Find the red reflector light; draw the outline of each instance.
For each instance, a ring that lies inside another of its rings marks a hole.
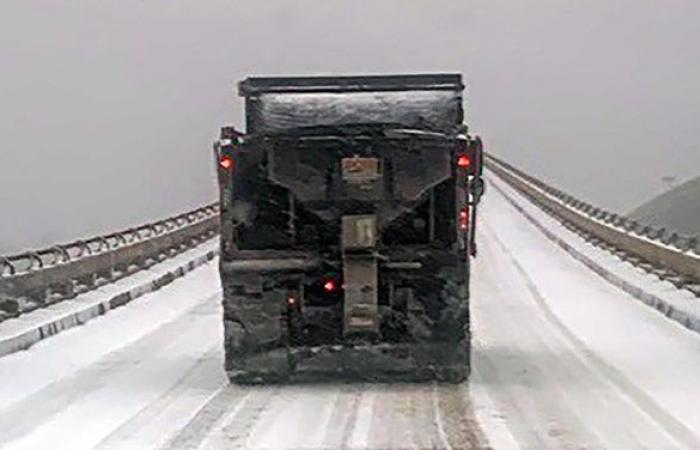
[[[336,283],[332,280],[327,280],[324,284],[324,290],[327,292],[332,292],[336,290]]]
[[[469,168],[471,165],[471,160],[469,156],[465,154],[463,154],[458,157],[457,162],[458,167],[465,169]]]
[[[464,230],[468,229],[469,221],[469,213],[467,209],[461,209],[459,213],[459,229]]]
[[[231,171],[233,169],[234,163],[233,159],[229,156],[222,156],[219,162],[219,166],[223,169],[227,171]]]

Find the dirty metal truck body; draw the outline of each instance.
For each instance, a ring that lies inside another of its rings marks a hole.
[[[248,78],[238,88],[246,103],[246,134],[225,126],[215,146],[221,197],[221,247],[220,270],[224,294],[225,368],[232,382],[278,381],[294,374],[308,375],[332,372],[375,379],[386,375],[417,379],[433,378],[462,381],[469,373],[469,261],[474,252],[475,208],[482,191],[480,139],[469,136],[463,122],[461,78],[460,74],[352,77]]]

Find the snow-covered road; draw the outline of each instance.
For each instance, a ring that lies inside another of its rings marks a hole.
[[[483,385],[493,403],[492,412],[501,416],[515,441],[527,448],[700,448],[700,387],[697,382],[700,371],[700,336],[684,328],[613,286],[549,241],[510,206],[496,189],[492,189],[484,206],[479,258],[475,263],[472,296],[475,349],[473,364],[477,379],[472,381]],[[490,180],[514,198],[516,194],[495,179]]]
[[[474,346],[472,379],[461,386],[429,384],[309,383],[277,386],[230,387],[222,371],[221,330],[217,265],[212,262],[158,291],[81,326],[47,339],[24,351],[0,358],[0,447],[16,449],[145,448],[477,448],[700,448],[700,338],[604,281],[551,242],[507,202],[500,191],[490,189],[481,212],[479,250],[472,278]]]

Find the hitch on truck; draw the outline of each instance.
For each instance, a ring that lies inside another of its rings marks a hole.
[[[238,85],[246,106],[246,133],[225,126],[215,146],[221,205],[221,247],[220,270],[223,289],[225,368],[232,382],[282,381],[294,374],[309,375],[332,372],[366,378],[439,379],[457,383],[468,377],[470,358],[469,298],[470,256],[476,255],[475,233],[477,205],[483,192],[481,139],[469,135],[463,121],[461,74],[272,78],[248,78]]]

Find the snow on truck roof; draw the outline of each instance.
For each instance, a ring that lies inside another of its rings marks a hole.
[[[464,87],[461,74],[453,73],[449,74],[380,75],[346,76],[281,77],[250,77],[240,82],[238,86],[240,95],[246,97],[269,93],[337,92],[388,91],[435,90],[462,91]]]
[[[301,127],[334,125],[338,126],[362,123],[395,123],[405,128],[409,128],[441,132],[453,131],[463,121],[462,94],[464,87],[461,74],[424,74],[412,75],[317,77],[249,78],[239,83],[239,93],[246,98],[246,132],[268,134]]]

